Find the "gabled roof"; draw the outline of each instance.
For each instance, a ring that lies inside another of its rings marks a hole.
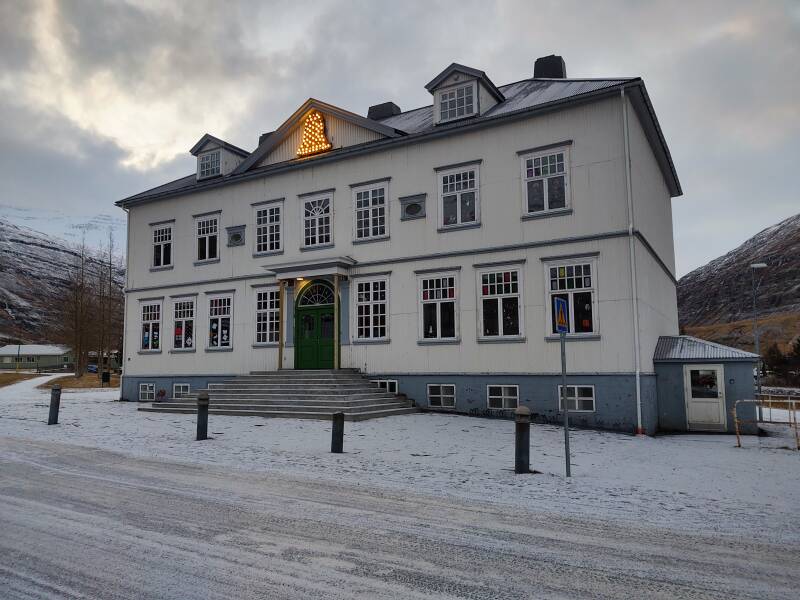
[[[12,344],[0,348],[0,356],[28,356],[52,356],[50,355],[60,356],[69,352],[69,348],[65,346],[53,345],[47,345],[27,344],[20,345]]]
[[[190,151],[191,154],[196,156],[207,143],[214,143],[230,151],[243,157],[249,156],[249,152],[213,136],[207,133],[206,132],[201,138],[192,148]]]
[[[493,84],[484,71],[476,69],[456,63],[452,63],[424,87],[432,94],[440,83],[455,72],[461,72],[477,79],[491,92],[499,102],[503,102],[506,98],[501,91]]]
[[[654,362],[670,362],[719,360],[732,361],[757,362],[759,358],[756,354],[686,335],[678,336],[660,336],[653,357]]]
[[[323,113],[331,114],[341,119],[363,128],[376,132],[386,137],[391,138],[401,136],[403,132],[375,121],[313,98],[309,98],[277,129],[269,135],[265,137],[257,149],[233,171],[234,175],[243,173],[258,163],[270,153],[301,121],[309,110],[315,109]]]

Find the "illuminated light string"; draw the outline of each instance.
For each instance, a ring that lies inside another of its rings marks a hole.
[[[325,132],[325,123],[323,115],[316,110],[312,110],[307,116],[304,122],[300,146],[297,148],[297,156],[305,156],[329,150],[333,147],[327,138]]]

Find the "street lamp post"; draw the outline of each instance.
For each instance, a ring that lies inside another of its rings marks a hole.
[[[761,395],[761,358],[759,338],[758,325],[757,300],[756,271],[762,269],[767,268],[767,264],[763,263],[754,263],[750,265],[752,280],[753,310],[753,327],[755,346],[755,352],[758,356],[756,383],[757,381],[757,394]]]

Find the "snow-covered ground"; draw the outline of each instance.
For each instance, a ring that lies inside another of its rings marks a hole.
[[[255,472],[274,472],[302,478],[321,478],[346,483],[496,502],[559,515],[587,516],[683,530],[725,533],[800,543],[800,456],[783,437],[744,437],[743,449],[736,449],[733,435],[688,435],[642,438],[596,431],[572,431],[573,478],[564,478],[563,430],[555,426],[533,425],[531,435],[531,466],[543,474],[518,476],[513,473],[514,423],[453,415],[419,414],[346,424],[345,454],[330,455],[330,422],[210,415],[209,441],[195,442],[195,416],[139,413],[135,403],[117,403],[118,390],[75,390],[62,393],[60,426],[47,427],[48,392],[35,387],[48,379],[44,376],[0,389],[0,435],[62,442],[117,451],[135,456],[204,464]]]

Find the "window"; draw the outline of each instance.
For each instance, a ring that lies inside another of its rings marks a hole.
[[[153,383],[139,383],[139,401],[155,401],[155,387]]]
[[[216,150],[202,155],[199,158],[199,178],[209,177],[220,173],[220,151]]]
[[[447,172],[440,174],[440,210],[442,227],[450,227],[478,222],[478,171],[477,167],[464,170]]]
[[[230,348],[232,344],[232,296],[221,296],[209,298],[209,348]]]
[[[380,388],[390,393],[397,394],[399,389],[397,380],[372,380],[371,382],[375,384]]]
[[[528,213],[535,213],[566,208],[568,204],[569,194],[569,184],[566,170],[568,163],[568,153],[565,149],[548,154],[522,156],[524,185]]]
[[[475,111],[475,92],[474,85],[472,82],[455,88],[439,91],[439,121],[446,121],[472,115]]]
[[[173,348],[177,350],[194,349],[194,320],[195,304],[194,300],[181,300],[174,303],[174,335]]]
[[[594,386],[588,385],[567,385],[567,405],[569,411],[584,412],[595,412],[595,393]],[[563,403],[562,392],[563,388],[560,384],[558,387],[559,410],[563,412]]]
[[[455,275],[430,277],[422,278],[420,286],[422,309],[422,339],[456,339],[456,280]]]
[[[256,344],[278,343],[280,332],[280,290],[276,290],[258,291],[256,301]]]
[[[387,186],[383,185],[369,189],[354,190],[355,239],[360,240],[387,236],[386,209]]]
[[[429,406],[437,408],[455,408],[456,396],[455,385],[451,384],[428,384],[427,389]]]
[[[517,385],[487,385],[487,405],[489,409],[508,410],[515,410],[518,406],[519,389]]]
[[[564,298],[567,302],[567,317],[569,333],[583,334],[596,332],[594,313],[594,294],[592,269],[592,263],[578,263],[546,267],[549,277],[550,330],[552,334],[557,334],[556,325],[555,298]]]
[[[387,279],[377,279],[364,281],[356,280],[356,331],[357,339],[385,339],[387,335]]]
[[[519,270],[484,271],[479,273],[480,283],[480,321],[479,325],[481,337],[519,337],[522,332],[522,306],[520,288],[521,275]]]
[[[256,209],[256,253],[262,253],[279,252],[282,248],[282,203],[276,203],[266,207]]]
[[[303,202],[304,208],[303,226],[304,228],[304,245],[307,247],[323,245],[327,245],[332,243],[331,223],[331,197],[323,197],[325,198],[307,199]]]
[[[186,398],[191,396],[190,387],[190,383],[173,383],[173,392],[172,397],[175,399]]]
[[[142,327],[141,350],[150,351],[160,349],[160,330],[161,308],[161,304],[144,304],[142,307]]]
[[[197,220],[197,261],[203,261],[218,259],[218,217],[211,217],[201,218]]]
[[[169,224],[165,226],[158,226],[153,229],[153,267],[163,267],[172,265],[172,254],[171,250],[172,240],[172,228]]]

